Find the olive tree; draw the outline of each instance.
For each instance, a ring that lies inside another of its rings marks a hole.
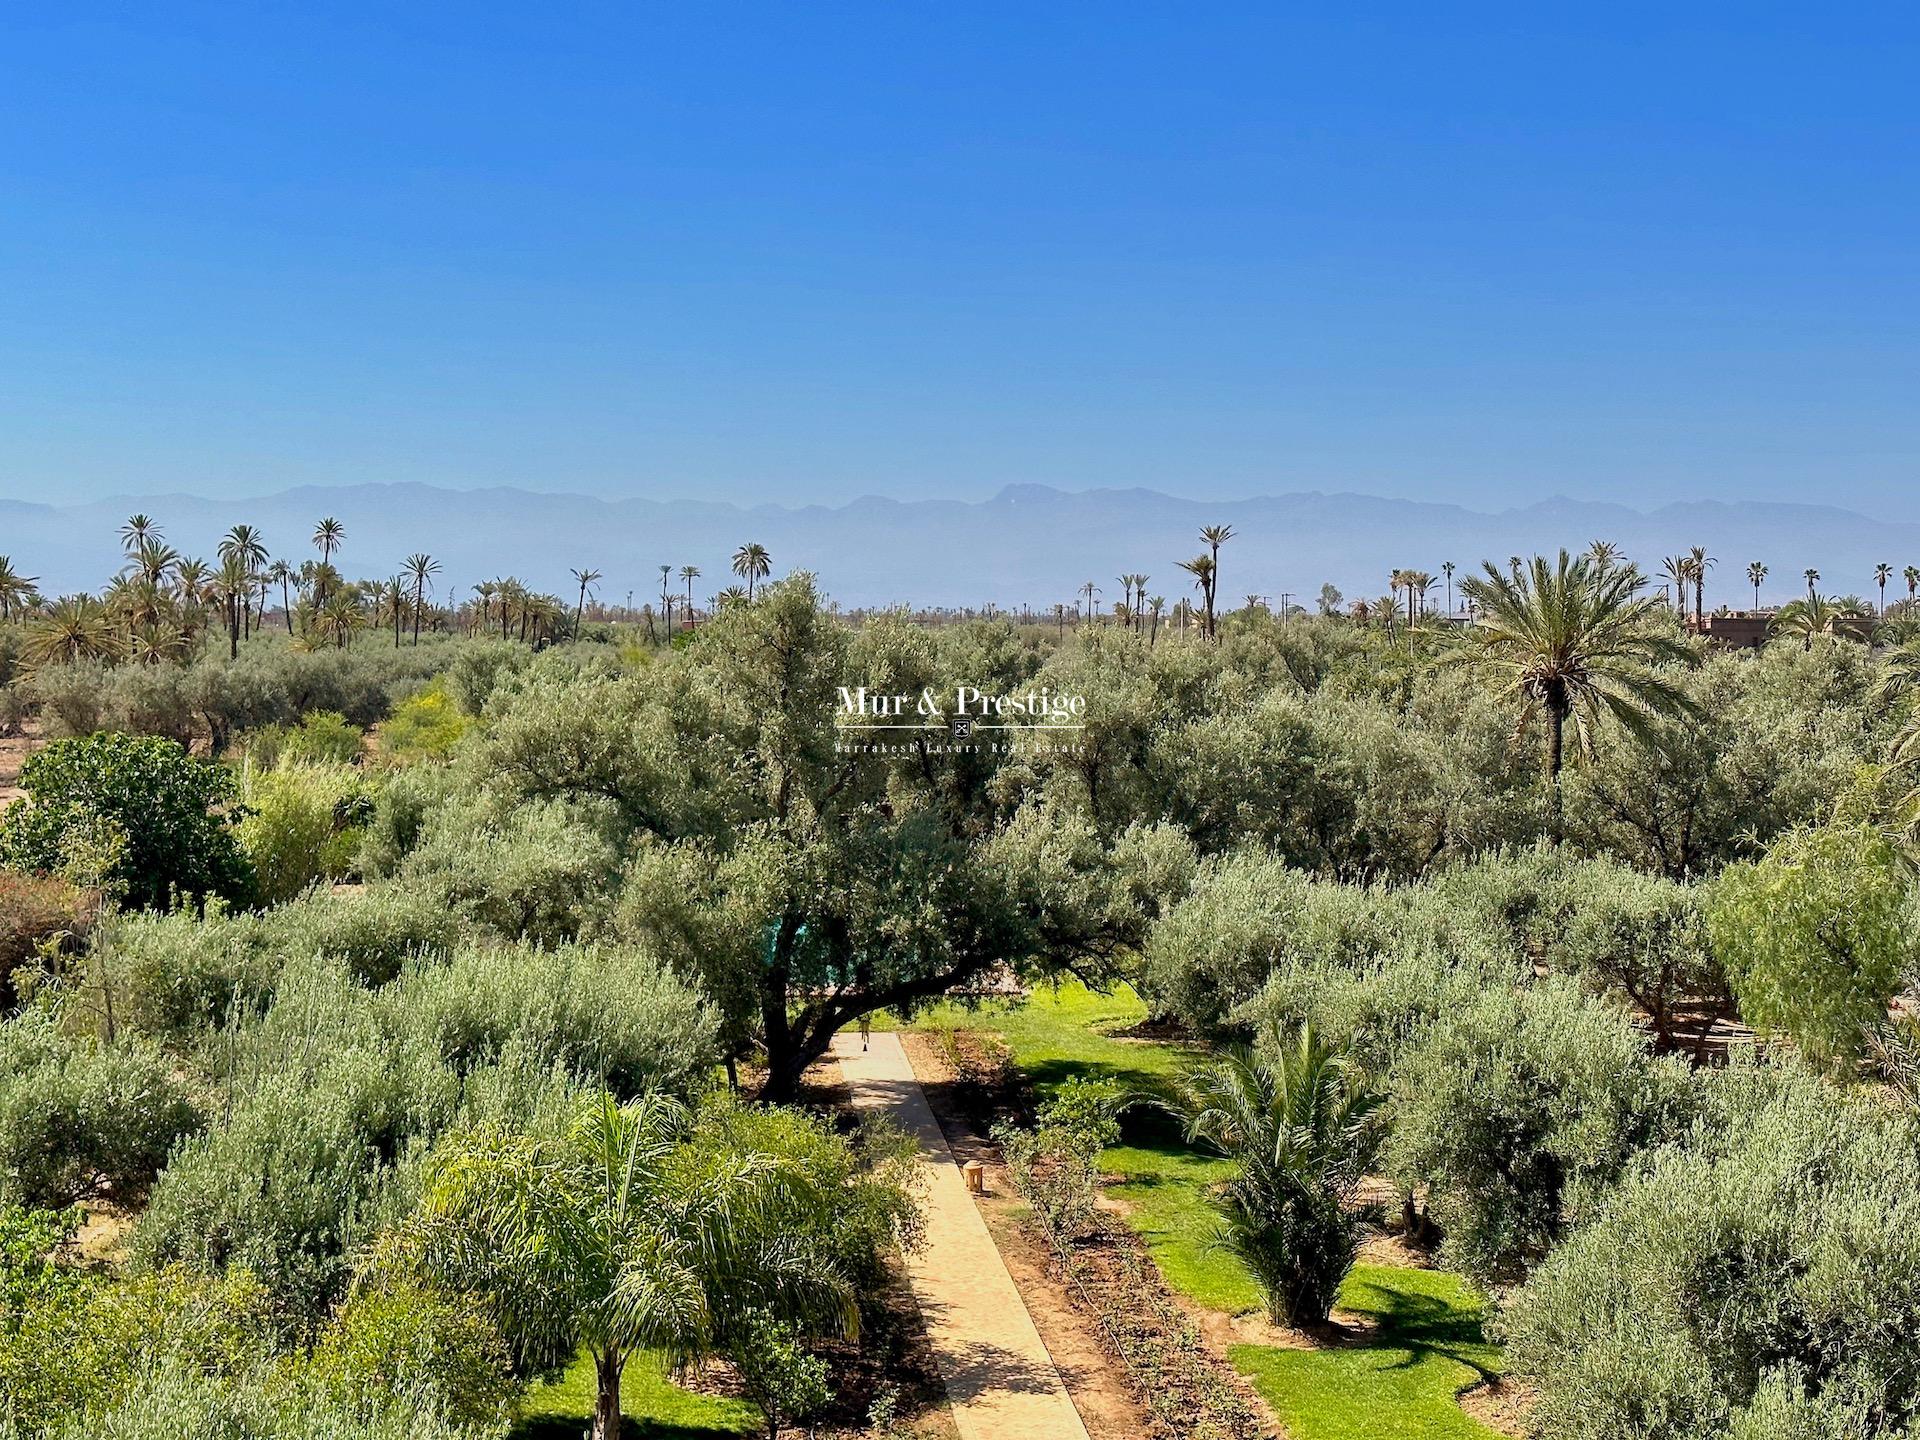
[[[1705,1080],[1706,1111],[1682,1144],[1666,1147],[1623,1183],[1594,1220],[1552,1254],[1519,1293],[1507,1319],[1511,1361],[1540,1384],[1535,1432],[1579,1440],[1811,1437],[1815,1440],[1889,1440],[1909,1436],[1920,1408],[1911,1341],[1920,1324],[1920,1155],[1912,1119],[1865,1095],[1843,1095],[1796,1066],[1743,1064]]]
[[[650,893],[623,896],[610,923],[616,931],[690,962],[729,1015],[728,1035],[763,1047],[768,1097],[787,1097],[839,1027],[872,1010],[913,1008],[1000,970],[1104,975],[1143,932],[1166,886],[1181,883],[1188,846],[1175,833],[1132,825],[1108,836],[1086,815],[983,772],[960,784],[930,747],[945,731],[920,732],[891,753],[840,726],[841,690],[945,665],[880,633],[857,650],[849,628],[829,615],[804,574],[769,586],[753,604],[724,607],[684,649],[637,672],[536,663],[510,697],[495,697],[493,722],[475,747],[475,771],[507,804],[541,800],[586,807],[637,856],[626,887],[652,893],[667,874],[702,876],[694,906]],[[941,689],[976,680],[947,673]]]
[[[1429,1187],[1429,1214],[1443,1227],[1446,1262],[1484,1281],[1511,1280],[1540,1258],[1594,1207],[1637,1151],[1678,1127],[1685,1110],[1685,1072],[1649,1058],[1644,1041],[1615,1008],[1580,994],[1566,982],[1550,981],[1521,990],[1495,988],[1437,1018],[1421,1040],[1404,1050],[1390,1076],[1393,1123],[1387,1165],[1402,1185]]]

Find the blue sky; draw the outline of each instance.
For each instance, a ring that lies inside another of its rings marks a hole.
[[[1920,20],[1893,7],[813,4],[343,6],[46,5],[0,22],[0,495],[55,501],[124,493],[252,494],[299,484],[398,480],[799,503],[871,494],[984,496],[1007,482],[1146,486],[1198,497],[1341,488],[1503,507],[1556,492],[1650,504],[1685,495],[1811,499],[1920,519],[1920,323],[1916,325]]]

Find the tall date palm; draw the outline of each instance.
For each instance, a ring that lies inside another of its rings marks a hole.
[[[746,580],[746,593],[749,603],[753,598],[756,582],[765,579],[770,572],[771,564],[770,554],[764,546],[756,542],[750,542],[739,547],[733,555],[731,563],[732,572]]]
[[[412,643],[417,646],[425,595],[431,577],[440,573],[442,567],[431,556],[422,552],[417,552],[405,558],[403,569],[410,582],[412,590]]]
[[[1654,715],[1692,710],[1684,694],[1657,670],[1664,664],[1693,664],[1694,652],[1662,623],[1654,599],[1638,594],[1645,582],[1634,564],[1599,572],[1588,557],[1573,558],[1563,549],[1555,562],[1538,555],[1516,575],[1486,564],[1482,575],[1465,579],[1461,589],[1478,606],[1478,621],[1445,656],[1450,662],[1469,663],[1504,682],[1500,691],[1517,705],[1520,728],[1543,716],[1546,730],[1544,769],[1550,790],[1554,839],[1561,837],[1567,726],[1571,724],[1582,752],[1590,751],[1595,728],[1609,717],[1637,736],[1649,739]]]
[[[574,568],[571,572],[579,587],[573,629],[575,639],[579,639],[584,609],[584,604],[589,587],[602,578],[602,571],[589,567]]]

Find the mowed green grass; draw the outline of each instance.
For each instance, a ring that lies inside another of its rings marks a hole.
[[[1435,1271],[1363,1264],[1348,1277],[1340,1298],[1344,1310],[1379,1318],[1378,1334],[1365,1345],[1312,1351],[1236,1345],[1229,1356],[1272,1404],[1295,1440],[1487,1440],[1495,1433],[1464,1414],[1454,1399],[1459,1391],[1499,1369],[1499,1350],[1483,1338],[1480,1298],[1461,1277]],[[1262,1298],[1244,1266],[1216,1242],[1219,1226],[1208,1188],[1231,1173],[1231,1163],[1192,1150],[1169,1115],[1143,1103],[1128,1115],[1122,1143],[1104,1152],[1103,1169],[1126,1178],[1107,1192],[1128,1206],[1128,1218],[1171,1287],[1206,1307],[1234,1315],[1257,1310]],[[1112,1078],[1143,1097],[1167,1096],[1195,1053],[1175,1045],[1116,1038],[1146,1018],[1146,1006],[1126,987],[1105,995],[1067,984],[1040,990],[1022,1003],[993,1002],[975,1009],[943,1005],[918,1020],[923,1029],[949,1024],[998,1032],[1041,1096],[1075,1075]]]
[[[1486,1440],[1497,1433],[1463,1413],[1455,1398],[1461,1390],[1500,1372],[1500,1349],[1486,1341],[1481,1324],[1482,1301],[1467,1282],[1447,1272],[1360,1264],[1349,1276],[1340,1291],[1343,1309],[1378,1319],[1378,1332],[1364,1345],[1306,1351],[1248,1345],[1234,1346],[1229,1359],[1252,1380],[1296,1440]]]
[[[702,1396],[675,1386],[652,1356],[640,1355],[628,1363],[622,1378],[622,1411],[627,1427],[622,1433],[648,1440],[713,1440],[764,1433],[764,1425],[757,1407],[745,1401]],[[592,1359],[583,1353],[554,1381],[532,1387],[523,1398],[510,1440],[579,1440],[590,1426],[597,1397]]]

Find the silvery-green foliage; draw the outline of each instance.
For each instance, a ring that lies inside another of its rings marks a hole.
[[[1685,1123],[1692,1091],[1684,1067],[1651,1058],[1645,1040],[1617,1007],[1583,995],[1569,982],[1552,979],[1522,988],[1493,987],[1442,1013],[1393,1062],[1389,1083],[1393,1110],[1387,1167],[1404,1188],[1427,1187],[1429,1212],[1446,1233],[1442,1253],[1446,1263],[1484,1281],[1510,1280],[1541,1259],[1558,1240],[1591,1213],[1639,1152],[1672,1137]]]
[[[172,1147],[202,1123],[194,1098],[162,1053],[137,1035],[106,1045],[65,1033],[48,1011],[30,1010],[0,1024],[0,1198],[29,1208],[60,1209],[84,1200],[109,1198],[122,1205],[137,1203],[162,1168]]]
[[[1792,1064],[1740,1064],[1706,1079],[1703,1113],[1683,1143],[1656,1152],[1609,1197],[1596,1218],[1547,1259],[1517,1298],[1508,1322],[1513,1361],[1538,1378],[1543,1393],[1534,1421],[1543,1433],[1579,1440],[1625,1440],[1629,1437],[1805,1436],[1812,1440],[1874,1440],[1911,1434],[1920,1403],[1911,1345],[1920,1323],[1920,1150],[1912,1117],[1867,1094],[1841,1092]]]

